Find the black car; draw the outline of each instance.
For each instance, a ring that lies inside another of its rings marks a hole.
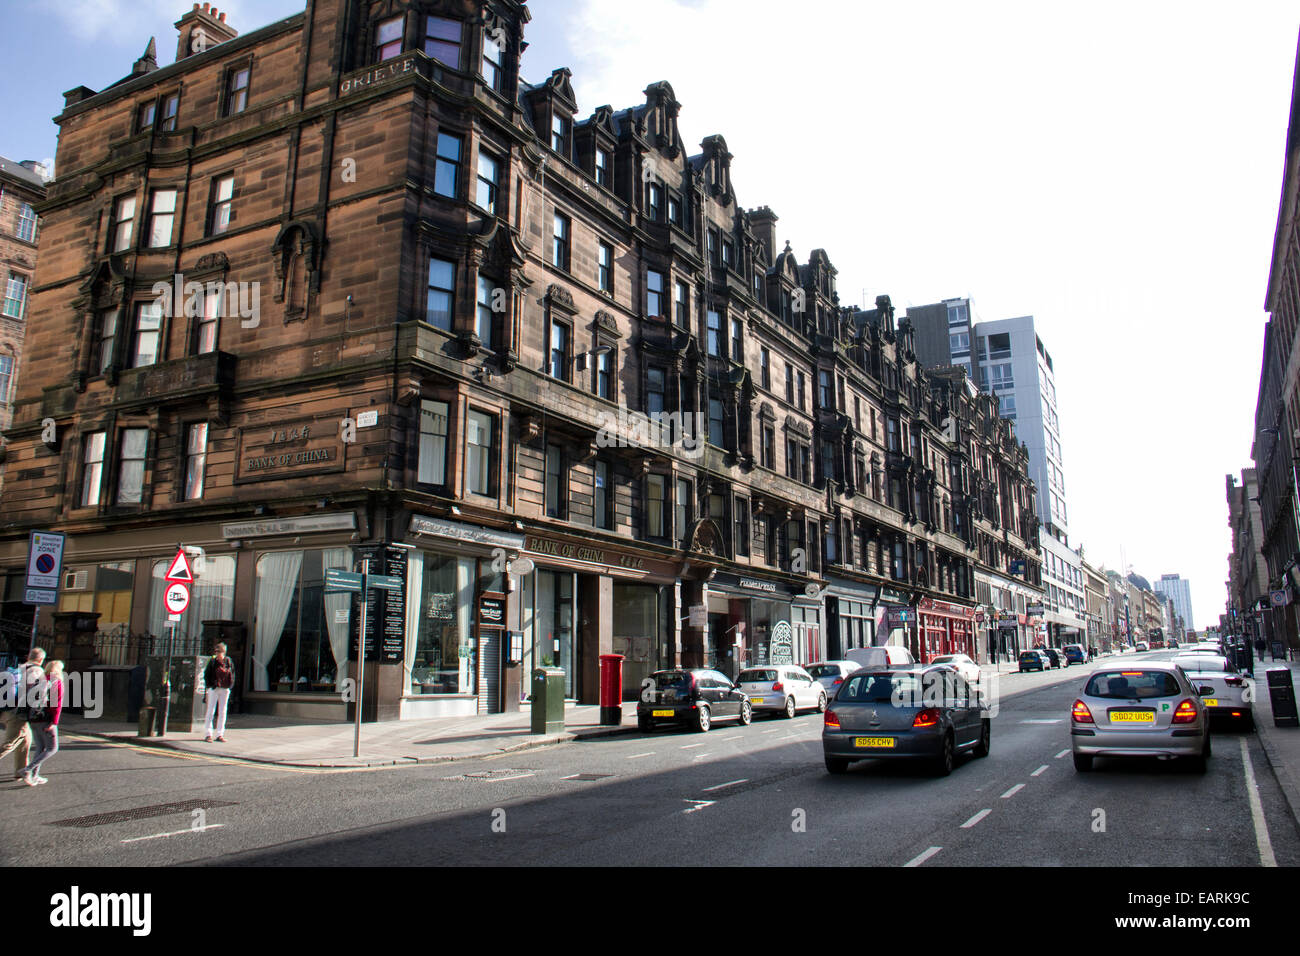
[[[1046,647],[1039,649],[1049,658],[1051,668],[1061,668],[1067,666],[1067,662],[1063,654],[1057,648],[1051,647]]]
[[[953,769],[955,754],[969,750],[975,757],[987,757],[990,748],[991,722],[981,701],[978,689],[969,686],[954,669],[946,665],[900,669],[867,668],[850,674],[825,714],[822,739],[825,765],[830,774],[844,773],[851,762],[866,759],[923,758],[929,761],[937,775],[948,775]]]
[[[1041,671],[1046,670],[1049,665],[1049,659],[1039,650],[1025,650],[1020,653],[1018,658],[1019,670],[1021,672],[1032,670],[1036,670]]]
[[[750,701],[725,675],[715,670],[700,668],[657,671],[648,678],[637,707],[638,727],[643,732],[652,731],[657,724],[667,723],[684,724],[699,732],[707,732],[715,719],[738,719],[742,725],[751,724],[753,713]]]

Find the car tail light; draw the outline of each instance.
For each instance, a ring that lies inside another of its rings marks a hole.
[[[1076,699],[1071,712],[1072,721],[1079,723],[1094,723],[1094,720],[1087,705],[1081,700]]]
[[[1225,678],[1225,683],[1230,686],[1242,686],[1244,682],[1242,678],[1237,676],[1229,676]]]
[[[1177,724],[1194,722],[1198,716],[1195,704],[1191,699],[1185,699],[1177,706],[1171,722]]]
[[[913,728],[920,728],[936,726],[938,724],[940,712],[938,708],[922,708],[916,715],[912,724]]]
[[[837,686],[843,683],[843,678],[836,678],[833,682],[832,686]]]
[[[783,686],[782,682],[778,681],[773,684],[772,689],[773,692],[780,692],[783,690]]]
[[[831,729],[840,729],[841,725],[838,715],[832,710],[827,709],[824,714],[824,727]]]
[[[1242,716],[1242,712],[1238,711],[1233,711],[1232,713],[1231,711],[1231,716],[1235,718],[1237,717],[1241,717]]]

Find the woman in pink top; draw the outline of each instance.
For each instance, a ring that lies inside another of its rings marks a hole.
[[[34,711],[33,716],[29,717],[29,725],[33,736],[32,749],[33,756],[22,772],[23,781],[30,787],[46,783],[47,779],[39,775],[39,770],[44,761],[58,751],[57,727],[64,701],[63,661],[54,660],[47,664],[44,693],[45,705],[39,713]]]

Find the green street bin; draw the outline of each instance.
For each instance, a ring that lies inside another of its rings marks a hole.
[[[562,669],[541,667],[533,670],[531,689],[531,734],[557,734],[564,732],[565,680],[565,673]]]

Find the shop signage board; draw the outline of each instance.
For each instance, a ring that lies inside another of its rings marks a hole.
[[[320,515],[295,518],[257,520],[222,524],[222,534],[224,539],[235,539],[282,535],[297,535],[329,531],[356,530],[356,515],[353,511],[340,514]]]
[[[1026,613],[1030,616],[1042,617],[1046,612],[1045,606],[1041,604],[1029,604],[1026,609]]]
[[[459,522],[413,515],[409,525],[409,533],[415,536],[428,535],[493,547],[500,547],[513,550],[523,550],[525,540],[523,535],[483,528]]]
[[[241,429],[239,436],[239,445],[234,484],[338,472],[344,469],[344,446],[338,420],[299,419],[270,426]]]
[[[691,627],[707,627],[707,605],[693,605],[688,608],[688,625]]]
[[[1270,600],[1273,606],[1284,606],[1290,603],[1290,597],[1288,591],[1284,589],[1270,591]]]
[[[504,627],[506,610],[504,598],[484,597],[480,599],[479,612],[480,625],[490,627]]]
[[[793,664],[793,637],[790,624],[786,621],[780,621],[773,625],[770,642],[770,663],[774,665],[787,664]]]
[[[25,604],[56,604],[60,580],[65,539],[64,534],[40,531],[31,533],[29,540],[29,557],[24,598]]]
[[[1014,614],[999,614],[997,618],[998,628],[1016,628],[1020,623],[1018,615]]]
[[[904,605],[890,605],[885,608],[885,621],[887,629],[907,627],[916,620],[914,608]]]

